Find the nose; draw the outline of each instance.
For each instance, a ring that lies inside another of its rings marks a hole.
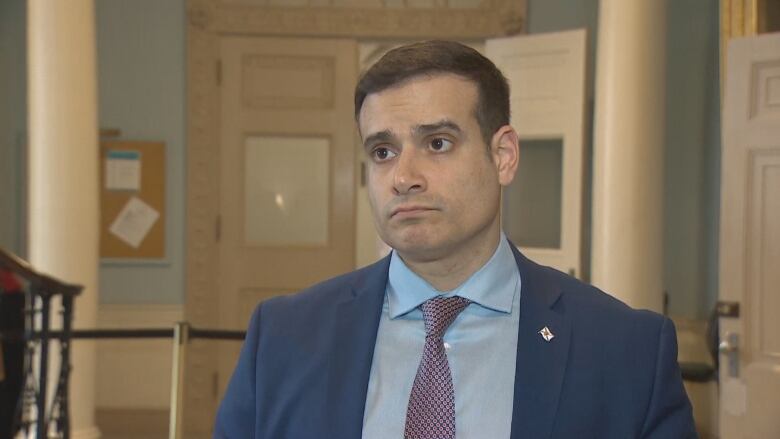
[[[415,157],[415,150],[411,146],[402,150],[397,159],[393,177],[393,189],[396,195],[405,195],[425,191],[427,183],[420,169],[419,157]]]

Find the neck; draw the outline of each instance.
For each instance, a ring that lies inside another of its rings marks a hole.
[[[441,258],[428,259],[416,258],[412,255],[403,254],[399,252],[399,256],[409,268],[439,291],[449,291],[455,289],[486,264],[495,252],[498,246],[500,238],[500,231],[491,227],[482,235],[475,236],[472,242],[461,245],[461,248],[449,249]]]

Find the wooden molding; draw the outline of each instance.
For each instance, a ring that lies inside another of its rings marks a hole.
[[[219,92],[217,80],[219,47],[218,35],[205,30],[197,19],[193,21],[190,13],[191,21],[188,27],[187,136],[187,232],[185,319],[199,327],[216,327],[218,320],[217,254],[218,250],[215,232],[218,220],[219,142]],[[202,436],[211,431],[216,403],[211,391],[213,376],[218,365],[217,359],[213,354],[213,346],[207,343],[193,343],[188,350],[183,423],[186,433],[193,432],[192,437]]]
[[[220,33],[235,33],[272,36],[293,36],[371,38],[389,38],[418,39],[427,38],[480,39],[517,34],[523,31],[525,26],[525,0],[487,0],[472,8],[449,8],[443,5],[425,8],[348,7],[298,7],[258,6],[220,2],[216,0],[190,0],[188,10],[189,24],[209,32]]]

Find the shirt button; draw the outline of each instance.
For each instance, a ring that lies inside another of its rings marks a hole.
[[[451,347],[449,343],[445,342],[443,345],[445,349],[445,350],[449,350]]]

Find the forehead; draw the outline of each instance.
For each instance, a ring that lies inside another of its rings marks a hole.
[[[367,96],[359,113],[359,126],[361,135],[365,137],[375,131],[401,129],[422,124],[434,123],[441,120],[452,120],[465,127],[471,123],[476,124],[475,109],[478,93],[475,83],[458,75],[450,74],[438,74],[431,76],[422,76],[413,78],[404,82],[399,85]]]

